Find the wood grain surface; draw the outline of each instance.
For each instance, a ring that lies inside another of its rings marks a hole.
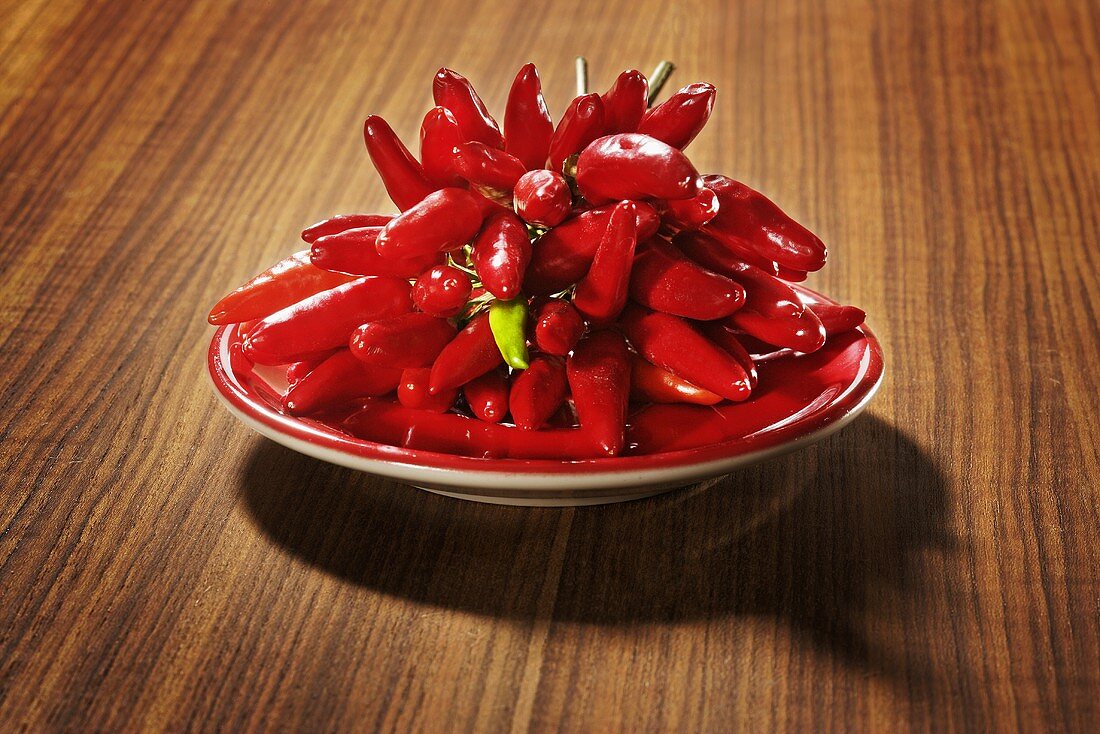
[[[362,731],[1097,730],[1100,726],[1100,335],[1100,6],[1093,2],[1007,0],[779,2],[473,2],[2,0],[0,25],[0,731]],[[310,460],[251,434],[217,406],[204,377],[208,307],[226,290],[294,248],[298,229],[331,213],[388,207],[361,145],[361,119],[378,112],[412,142],[440,65],[467,73],[497,112],[520,63],[538,63],[555,117],[569,101],[574,54],[589,56],[593,87],[604,88],[619,69],[676,60],[675,84],[703,78],[719,86],[714,118],[690,152],[701,170],[727,172],[765,191],[829,242],[832,262],[810,284],[865,309],[888,354],[887,382],[867,415],[817,447],[657,500],[583,509],[512,509],[452,501]]]

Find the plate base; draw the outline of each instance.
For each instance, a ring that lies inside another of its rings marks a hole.
[[[628,494],[617,493],[605,495],[544,497],[523,498],[519,497],[500,497],[451,491],[416,485],[409,485],[419,489],[450,498],[496,505],[531,507],[568,507],[602,505],[642,499],[675,490],[679,487],[652,488]]]

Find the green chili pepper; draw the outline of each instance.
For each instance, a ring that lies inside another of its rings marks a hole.
[[[526,326],[528,307],[526,299],[522,296],[508,301],[495,300],[491,305],[489,311],[489,324],[497,346],[506,363],[514,369],[527,369],[529,365],[529,355],[526,342]]]

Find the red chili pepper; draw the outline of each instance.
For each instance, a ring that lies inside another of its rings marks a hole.
[[[376,226],[351,229],[318,238],[313,244],[310,254],[310,260],[317,267],[325,270],[358,276],[371,275],[392,276],[406,278],[415,277],[441,259],[443,255],[435,253],[408,259],[383,258],[376,249],[377,238],[383,227]]]
[[[500,423],[509,412],[509,387],[507,378],[503,370],[497,369],[488,372],[463,386],[463,392],[471,410],[478,419],[491,423]]]
[[[412,290],[412,298],[415,305],[420,311],[437,317],[448,318],[456,315],[463,310],[471,296],[472,284],[469,276],[464,272],[451,266],[437,265],[422,273],[417,279]]]
[[[502,211],[487,221],[473,244],[472,261],[487,291],[502,300],[511,300],[519,295],[527,265],[531,256],[531,245],[526,227],[514,213]]]
[[[721,396],[699,387],[680,378],[668,371],[652,364],[638,355],[634,355],[632,360],[631,397],[635,402],[664,403],[684,403],[702,405],[714,405],[724,400]]]
[[[326,410],[333,410],[346,406],[356,399],[388,394],[397,387],[401,374],[400,370],[367,366],[358,360],[346,349],[342,349],[321,362],[305,376],[291,385],[283,400],[284,411],[292,415],[307,415]]]
[[[349,345],[353,355],[367,364],[394,368],[429,367],[440,352],[455,337],[456,329],[449,321],[426,314],[414,312],[400,315],[383,321],[376,321],[360,325],[351,336]]]
[[[745,291],[740,285],[728,278],[700,267],[686,258],[666,241],[659,238],[648,240],[646,249],[635,258],[630,278],[630,295],[633,300],[651,309],[705,322],[729,316],[745,303]]]
[[[546,423],[563,405],[569,392],[565,366],[560,358],[543,355],[532,358],[528,369],[518,372],[513,379],[509,399],[510,409],[516,426],[526,430],[536,430],[542,428]]]
[[[547,227],[554,227],[566,219],[570,212],[572,204],[572,195],[568,184],[562,175],[546,169],[530,170],[518,180],[513,191],[513,199],[515,210],[526,222]]]
[[[555,130],[549,146],[548,163],[549,170],[562,173],[565,161],[572,155],[579,152],[604,132],[604,120],[603,105],[599,95],[592,93],[575,98],[564,113]]]
[[[705,337],[687,321],[673,315],[648,311],[638,306],[630,306],[623,312],[622,323],[634,348],[650,362],[693,384],[734,401],[746,400],[751,392],[749,376],[739,362],[721,348]]]
[[[444,413],[452,407],[457,396],[457,388],[451,388],[434,392],[429,389],[431,368],[408,368],[402,371],[397,388],[398,402],[407,408],[434,413]]]
[[[444,188],[429,195],[415,206],[401,214],[384,227],[378,237],[376,245],[378,251],[383,257],[407,259],[455,249],[465,244],[476,235],[482,224],[484,212],[482,203],[470,192],[456,188]]]
[[[599,138],[584,148],[578,159],[576,181],[583,196],[594,205],[620,200],[660,199],[672,200],[694,197],[702,186],[701,180],[693,165],[682,152],[652,137],[635,133],[624,133]]]
[[[238,323],[262,318],[315,294],[349,282],[353,277],[320,269],[311,264],[309,251],[302,251],[282,260],[223,297],[211,310],[208,316],[208,323],[216,325]]]
[[[498,348],[489,324],[488,312],[484,312],[473,319],[442,351],[436,359],[432,367],[430,386],[433,394],[461,386],[480,376],[503,363],[503,358]]]
[[[293,363],[287,367],[286,375],[286,379],[289,385],[293,385],[305,377],[321,363],[340,350],[336,349],[317,358],[304,360]]]
[[[864,323],[866,314],[863,310],[854,306],[842,305],[820,302],[807,306],[820,319],[828,338],[854,329]]]
[[[614,206],[606,206],[583,212],[548,231],[535,243],[525,279],[525,291],[530,294],[545,295],[560,291],[572,285],[584,277],[590,266],[604,234]],[[656,232],[660,222],[656,210],[648,204],[636,202],[638,241],[644,241]]]
[[[550,141],[554,131],[554,125],[545,103],[537,70],[534,64],[528,63],[521,68],[514,80],[507,100],[504,123],[505,150],[523,162],[528,170],[541,168],[546,164]]]
[[[804,282],[809,274],[805,271],[788,269],[782,266],[778,266],[776,274],[779,278],[788,282]]]
[[[302,231],[301,237],[306,243],[311,244],[321,237],[340,233],[350,229],[369,227],[382,227],[392,219],[394,215],[374,214],[345,214],[332,217],[313,224]]]
[[[730,317],[729,324],[768,343],[808,353],[818,350],[825,342],[825,332],[819,319],[812,312],[808,312],[798,295],[788,284],[752,266],[744,265],[740,271],[731,275],[746,288],[746,305]]]
[[[497,123],[489,113],[484,103],[466,78],[449,69],[442,68],[437,73],[433,82],[433,94],[436,105],[441,106],[449,110],[457,121],[465,140],[481,142],[493,148],[502,149],[504,145],[504,140]]]
[[[708,234],[695,231],[683,231],[673,237],[673,242],[684,254],[697,263],[708,269],[728,277],[732,274],[740,271],[746,263],[751,265],[771,275],[775,275],[779,272],[775,262],[766,260],[737,240],[721,241]]]
[[[648,81],[642,73],[636,70],[628,70],[620,73],[613,85],[601,98],[604,109],[604,134],[610,134],[637,131],[639,124],[647,110],[648,98]]]
[[[268,316],[249,333],[244,344],[245,354],[254,362],[266,365],[280,365],[302,360],[318,352],[344,346],[357,326],[370,321],[391,317],[411,310],[410,288],[407,281],[395,278],[367,276],[316,294]]]
[[[758,374],[754,361],[738,336],[733,331],[723,324],[719,323],[708,323],[702,325],[702,330],[705,336],[732,356],[742,367],[748,376],[750,388],[755,390],[758,380]]]
[[[697,136],[708,120],[712,109],[716,91],[713,85],[705,83],[694,83],[682,88],[661,104],[649,110],[643,118],[638,128],[639,132],[656,138],[678,149],[683,149]]]
[[[565,356],[571,351],[583,335],[585,330],[585,324],[580,314],[569,302],[559,299],[549,299],[534,308],[532,312],[532,342],[541,351],[552,355]]]
[[[675,228],[685,230],[697,230],[711,221],[717,216],[720,206],[717,195],[712,191],[704,187],[693,197],[686,199],[672,200],[667,202],[663,218]]]
[[[462,178],[478,188],[499,192],[511,192],[517,181],[527,170],[524,164],[517,158],[503,151],[478,142],[469,142],[458,146],[454,153],[454,161],[455,169]]]
[[[456,148],[466,142],[459,125],[450,111],[443,107],[433,107],[426,115],[422,123],[420,134],[420,157],[425,175],[436,187],[453,187],[463,185],[463,180],[456,170],[454,152]]]
[[[720,213],[702,230],[725,242],[736,241],[755,250],[761,258],[773,261],[786,268],[798,271],[816,271],[823,267],[827,258],[827,249],[818,237],[788,216],[766,197],[742,183],[717,175],[709,175],[703,178],[704,184],[718,195]]]
[[[573,300],[573,305],[595,323],[609,323],[620,313],[625,305],[631,279],[631,270],[637,239],[636,205],[631,202],[622,202],[615,207],[610,217],[608,225],[588,272],[577,285]]]
[[[631,367],[630,352],[622,336],[613,331],[605,330],[592,333],[579,343],[573,354],[567,361],[567,378],[580,424],[583,430],[590,432],[601,452],[609,456],[617,456],[625,447],[626,416],[629,398]]]
[[[364,137],[369,155],[392,201],[402,210],[406,210],[418,203],[437,188],[428,181],[420,164],[415,159],[386,122],[380,117],[372,115],[364,122]]]

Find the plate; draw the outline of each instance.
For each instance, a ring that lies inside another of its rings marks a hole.
[[[279,395],[286,389],[285,369],[259,366],[232,356],[233,345],[240,342],[237,326],[221,326],[211,339],[207,367],[217,397],[238,420],[264,436],[291,449],[320,460],[388,478],[451,497],[500,504],[536,506],[565,506],[599,504],[637,499],[718,476],[817,442],[846,425],[866,407],[881,383],[884,366],[881,346],[866,325],[854,331],[836,336],[814,354],[770,360],[759,365],[760,381],[750,401],[713,407],[679,405],[651,406],[634,415],[631,439],[636,443],[662,445],[668,450],[639,455],[571,461],[476,458],[386,445],[359,439],[321,421],[284,415],[279,409]],[[809,289],[798,288],[808,302],[832,302]]]

